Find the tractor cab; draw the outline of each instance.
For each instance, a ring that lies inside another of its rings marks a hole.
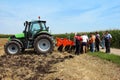
[[[39,21],[33,21],[29,22],[27,21],[24,23],[25,29],[23,32],[27,38],[32,39],[34,39],[35,36],[41,32],[48,32],[49,31],[49,27],[46,27],[46,21],[42,21],[38,20]]]

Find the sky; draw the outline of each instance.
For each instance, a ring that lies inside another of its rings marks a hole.
[[[41,20],[46,20],[47,22],[47,24],[46,25],[50,27],[50,32],[54,34],[68,33],[75,32],[87,32],[104,30],[115,29],[120,29],[120,0],[0,0],[0,34],[12,34],[21,33],[24,29],[24,25],[22,24],[26,21],[37,20],[39,15],[41,18]]]

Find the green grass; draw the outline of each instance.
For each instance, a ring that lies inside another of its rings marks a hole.
[[[102,59],[104,59],[108,61],[110,61],[119,65],[120,67],[120,56],[112,54],[109,54],[101,52],[97,52],[93,53],[89,53],[90,55],[98,57]]]

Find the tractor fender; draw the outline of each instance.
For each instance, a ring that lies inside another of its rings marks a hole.
[[[47,35],[52,36],[52,35],[46,32],[40,32],[42,33],[38,33],[34,38],[34,40],[37,36],[42,35]]]
[[[22,42],[18,39],[12,39],[9,41],[14,41],[18,42],[21,46],[21,48],[24,48],[24,46]]]

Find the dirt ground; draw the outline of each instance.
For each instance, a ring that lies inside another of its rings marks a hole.
[[[41,55],[37,55],[34,51],[30,50],[27,51],[22,54],[16,55],[5,55],[3,49],[3,47],[1,47],[0,54],[1,54],[0,59],[0,80],[120,80],[120,66],[117,65],[111,62],[94,57],[87,54],[76,55],[67,53],[65,52],[63,53],[57,52],[56,49],[53,53],[46,56]]]
[[[5,38],[0,38],[0,55],[4,55],[4,49],[3,51],[4,45],[7,41],[9,39]]]
[[[119,55],[120,57],[120,49],[111,48],[111,54]],[[105,49],[101,49],[102,52],[105,52]]]
[[[78,56],[66,53],[65,53],[54,52],[53,54],[46,56],[39,55],[35,54],[32,54],[35,52],[29,51],[23,54],[19,55],[4,55],[0,57],[0,80],[120,80],[120,66],[117,66],[117,65],[107,61],[99,59],[100,58],[90,56],[87,54],[83,54]]]

